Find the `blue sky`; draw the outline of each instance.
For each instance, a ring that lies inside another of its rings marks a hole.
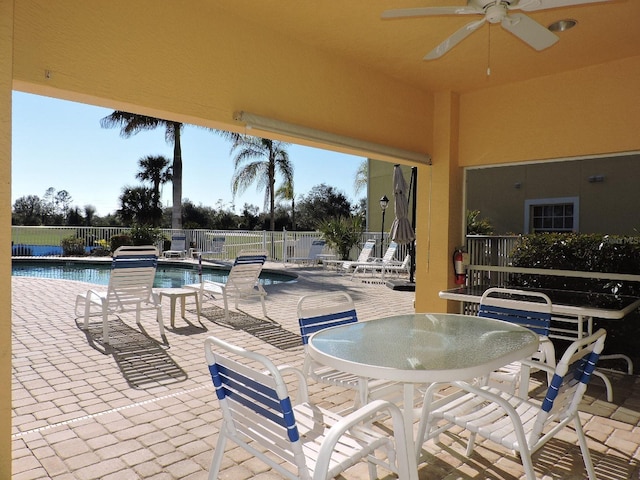
[[[114,212],[118,207],[118,198],[124,186],[141,184],[135,177],[138,170],[138,159],[148,155],[163,155],[172,160],[172,147],[164,141],[164,130],[145,131],[126,139],[119,137],[119,129],[102,129],[99,123],[101,118],[110,114],[114,110],[18,92],[13,92],[12,154],[12,205],[18,197],[36,195],[42,198],[49,187],[70,192],[73,206],[93,205],[101,216]],[[194,203],[212,207],[230,207],[233,201],[230,184],[234,169],[230,149],[230,143],[213,133],[200,128],[187,126],[183,132],[183,196]],[[353,190],[355,174],[363,158],[291,144],[287,149],[294,166],[294,183],[297,196],[304,195],[314,186],[324,183],[339,189],[352,203],[364,196],[365,192],[355,196]],[[251,185],[243,195],[238,195],[235,200],[236,212],[246,203],[256,205],[262,212],[265,194]],[[171,205],[171,184],[166,184],[161,198],[164,205]]]

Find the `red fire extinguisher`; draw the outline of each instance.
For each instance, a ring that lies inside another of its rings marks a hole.
[[[464,285],[466,282],[466,275],[464,267],[464,254],[461,249],[457,248],[453,254],[453,260],[454,272],[455,284],[460,285]]]

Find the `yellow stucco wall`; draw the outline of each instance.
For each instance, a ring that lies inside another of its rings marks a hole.
[[[11,249],[10,241],[11,235],[11,133],[12,47],[12,30],[13,0],[0,0],[0,191],[0,265],[0,384],[5,385],[0,391],[0,479],[11,479],[11,442],[10,438],[11,426],[11,261],[10,253]]]
[[[462,96],[460,118],[460,165],[465,166],[548,159],[632,151],[640,149],[639,125],[640,121],[640,56],[554,76],[546,77],[500,88],[483,90]]]

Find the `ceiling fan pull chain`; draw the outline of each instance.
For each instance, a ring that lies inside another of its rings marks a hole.
[[[488,78],[491,74],[491,70],[490,63],[491,59],[490,55],[491,39],[490,40],[491,34],[491,29],[492,25],[490,23],[488,26],[488,46],[487,67],[487,76]]]

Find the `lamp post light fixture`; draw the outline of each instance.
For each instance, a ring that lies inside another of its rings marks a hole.
[[[386,209],[389,203],[389,200],[385,194],[379,201],[382,212],[381,234],[380,253],[380,257],[381,259],[383,255],[384,241],[384,233],[385,213]]]

